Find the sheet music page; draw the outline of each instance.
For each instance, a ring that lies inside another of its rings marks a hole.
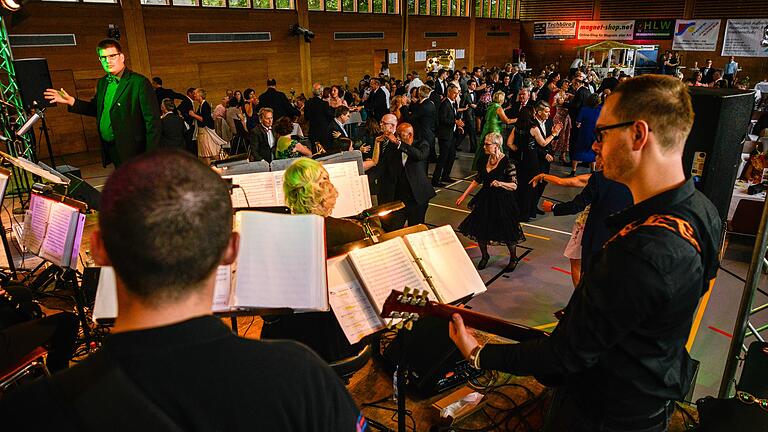
[[[261,172],[257,173],[253,173],[233,175],[223,177],[232,179],[233,185],[238,185],[240,188],[234,188],[232,195],[233,207],[237,208],[256,207],[263,207],[283,205],[282,200],[278,201],[275,184],[274,177],[271,172]]]
[[[5,194],[9,179],[9,175],[7,174],[5,169],[0,167],[1,171],[0,172],[0,203],[2,203],[5,197]]]
[[[281,171],[275,171],[271,172],[274,178],[275,187],[276,193],[276,201],[279,203],[275,205],[283,206],[285,202],[285,199],[283,187],[284,179],[283,177],[285,172],[284,170]]]
[[[486,287],[450,224],[441,227],[404,236],[405,240],[414,257],[419,258],[423,270],[431,279],[437,295],[442,303],[449,303],[469,295],[475,295],[486,291]]]
[[[93,320],[96,321],[100,319],[112,319],[117,318],[118,312],[118,306],[115,276],[114,271],[112,267],[101,267],[93,312]]]
[[[349,161],[347,162],[336,163],[328,164],[323,164],[324,169],[325,168],[329,175],[330,180],[333,182],[338,179],[343,178],[355,178],[359,177],[358,167],[356,161]]]
[[[324,219],[316,215],[290,215],[253,211],[241,211],[236,214],[236,229],[240,234],[240,249],[235,277],[234,307],[288,308],[304,310],[327,311],[329,307],[328,303],[325,258],[325,240]]]
[[[78,210],[65,204],[56,202],[51,207],[47,230],[40,251],[39,256],[57,265],[64,267],[69,265],[69,255],[72,250],[72,244],[71,242],[76,233],[70,231],[73,224],[73,219],[79,214]]]
[[[403,290],[406,286],[412,289],[426,290],[434,300],[435,298],[421,271],[413,259],[402,238],[398,237],[393,239],[357,250],[351,251],[348,255],[355,270],[360,277],[371,301],[375,307],[377,313],[381,313],[385,301],[392,290]]]
[[[35,194],[31,194],[28,216],[29,216],[29,225],[25,217],[24,246],[35,255],[39,255],[43,241],[45,238],[50,211],[54,201],[45,198]]]
[[[350,344],[357,343],[364,337],[374,333],[384,328],[386,323],[380,318],[367,296],[356,276],[346,255],[331,258],[327,262],[329,302],[332,310]]]
[[[79,252],[82,240],[83,231],[86,217],[85,214],[80,213],[78,216],[78,221],[76,227],[75,235],[73,243],[72,251],[70,255],[70,268],[77,269],[78,260],[79,256]]]
[[[213,312],[220,312],[231,310],[230,303],[231,282],[232,270],[230,265],[220,265],[217,269],[212,308]]]

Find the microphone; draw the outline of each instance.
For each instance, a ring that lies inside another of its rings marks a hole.
[[[41,110],[34,113],[16,133],[17,136],[21,137],[27,133],[37,122],[39,120],[42,118],[42,114],[44,110]]]

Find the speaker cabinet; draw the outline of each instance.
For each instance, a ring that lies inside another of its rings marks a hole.
[[[746,135],[754,102],[754,92],[730,89],[691,87],[690,91],[695,117],[691,132],[686,142],[683,158],[683,165],[686,176],[694,178],[697,188],[709,198],[718,210],[722,220],[726,220],[739,164],[743,140]]]
[[[44,91],[49,88],[53,87],[47,60],[43,58],[33,58],[29,59],[14,60],[13,63],[17,81],[23,104],[25,110],[29,110],[32,108],[38,108],[55,106],[55,103],[48,102],[44,97]]]

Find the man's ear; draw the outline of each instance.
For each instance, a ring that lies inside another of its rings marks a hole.
[[[635,123],[632,127],[633,139],[633,150],[639,150],[643,148],[647,143],[649,138],[649,134],[651,131],[649,125],[645,121],[641,120]]]
[[[91,253],[93,257],[96,264],[100,266],[110,266],[112,265],[105,248],[104,245],[100,230],[95,230],[91,236],[91,241],[90,245],[91,249]]]
[[[220,265],[228,265],[234,263],[238,256],[240,239],[239,233],[233,232],[223,254]]]

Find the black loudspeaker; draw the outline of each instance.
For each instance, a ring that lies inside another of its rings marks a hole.
[[[755,341],[750,344],[739,381],[737,385],[737,390],[748,392],[758,398],[764,399],[768,399],[768,343],[759,341]]]
[[[723,221],[726,220],[737,172],[743,142],[750,122],[754,99],[754,92],[730,89],[689,87],[696,119],[686,143],[683,158],[683,165],[686,176],[693,177],[698,189],[707,196],[717,209]]]
[[[90,209],[99,211],[100,207],[101,192],[92,186],[81,178],[80,170],[74,167],[68,165],[56,166],[56,170],[71,180],[68,187],[66,195],[76,200],[86,203]]]
[[[44,97],[44,91],[49,88],[53,87],[47,60],[43,58],[33,58],[29,59],[14,60],[13,63],[16,75],[16,78],[24,107],[25,110],[36,108],[55,106],[55,103],[47,101]]]

